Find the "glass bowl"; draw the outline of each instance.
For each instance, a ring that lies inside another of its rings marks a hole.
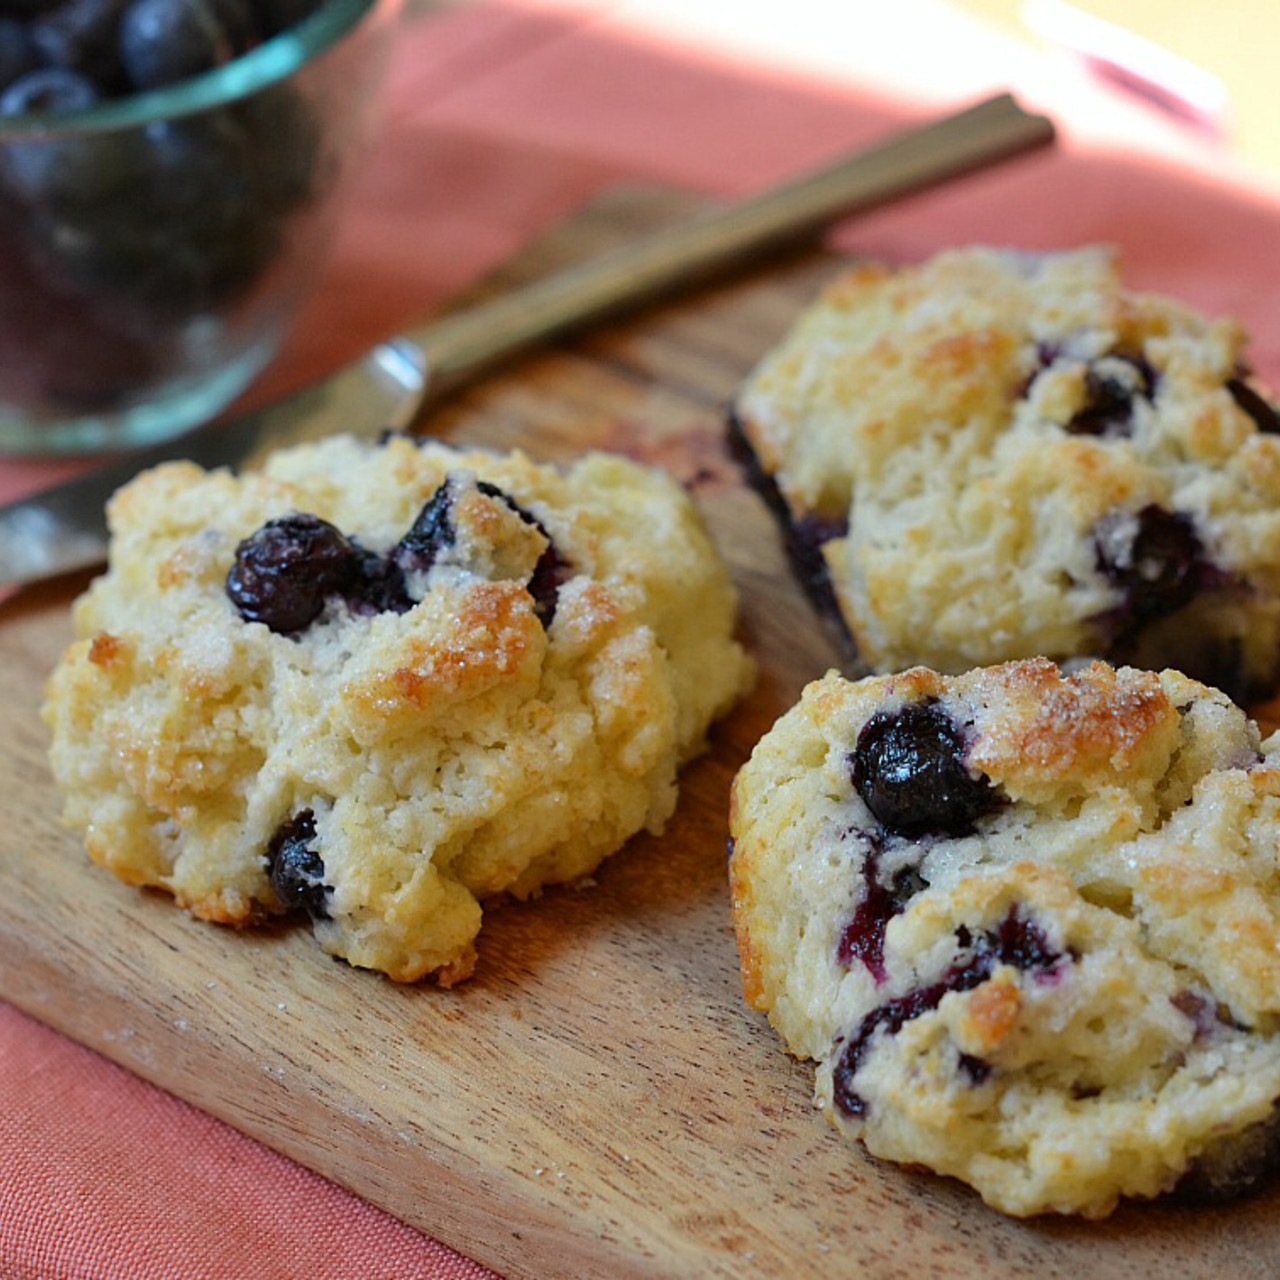
[[[243,390],[278,350],[329,239],[353,163],[368,146],[399,0],[324,0],[307,19],[220,68],[169,87],[108,101],[75,113],[0,117],[0,452],[55,454],[126,449],[170,437],[214,416]]]

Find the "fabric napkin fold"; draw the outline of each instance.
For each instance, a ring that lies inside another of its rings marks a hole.
[[[860,20],[833,18],[828,0],[732,6],[731,20],[675,0],[465,6],[405,29],[393,67],[383,137],[351,201],[338,244],[281,358],[253,394],[267,396],[323,372],[412,320],[518,248],[530,235],[617,178],[649,178],[727,195],[782,178],[927,114],[1011,85],[1064,126],[1060,148],[864,218],[841,232],[840,243],[863,253],[913,260],[948,245],[978,241],[1044,248],[1102,240],[1122,248],[1129,281],[1241,316],[1254,332],[1253,362],[1263,376],[1280,376],[1279,267],[1271,250],[1280,232],[1280,201],[1262,182],[1234,170],[1222,153],[1085,78],[1076,67],[1027,49],[930,0],[876,7],[841,6]],[[486,1272],[323,1180],[7,1007],[0,1008],[0,1275],[16,1277],[262,1276],[463,1277]],[[72,472],[75,462],[0,462],[0,501]]]

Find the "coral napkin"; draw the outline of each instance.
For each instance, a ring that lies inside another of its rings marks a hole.
[[[1047,248],[1101,239],[1124,249],[1128,279],[1243,318],[1255,333],[1254,362],[1262,376],[1280,376],[1279,200],[1266,186],[1235,171],[1218,151],[1087,80],[1073,66],[1011,42],[931,0],[906,0],[894,6],[831,6],[828,0],[701,6],[669,0],[572,1],[465,7],[405,29],[393,70],[385,134],[352,205],[339,245],[293,338],[258,394],[279,390],[344,360],[424,311],[517,248],[529,235],[614,179],[644,177],[726,194],[781,178],[924,115],[1009,86],[1064,126],[1060,149],[864,219],[841,237],[862,252],[909,260],[948,244],[981,241]],[[0,1275],[7,1277],[460,1277],[487,1273],[345,1192],[0,1004]],[[67,474],[72,464],[0,464],[0,499]]]

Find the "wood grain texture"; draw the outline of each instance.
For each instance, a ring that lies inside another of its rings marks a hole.
[[[563,458],[595,445],[666,466],[691,486],[744,594],[743,633],[762,664],[759,689],[715,734],[711,751],[684,772],[679,811],[662,838],[639,837],[600,870],[593,888],[548,891],[538,902],[488,909],[475,979],[456,990],[399,986],[324,957],[303,927],[235,933],[191,920],[162,895],[130,889],[88,864],[75,837],[60,828],[37,710],[43,678],[70,634],[67,606],[83,579],[20,594],[0,614],[0,995],[67,1034],[509,1276],[674,1276],[1149,1277],[1280,1275],[1280,1190],[1227,1209],[1127,1206],[1105,1223],[1006,1221],[958,1184],[877,1163],[837,1136],[811,1104],[811,1066],[788,1059],[767,1024],[742,1003],[724,876],[728,783],[755,741],[836,656],[785,570],[767,511],[742,488],[722,446],[722,406],[749,365],[779,334],[831,265],[814,252],[526,362],[437,413],[431,429],[455,441],[522,446],[541,458]],[[629,189],[601,201],[522,256],[507,278],[537,272],[687,209],[687,198]]]

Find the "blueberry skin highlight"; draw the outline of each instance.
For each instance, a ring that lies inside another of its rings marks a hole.
[[[267,857],[268,871],[274,889],[283,906],[290,912],[304,910],[314,919],[330,919],[327,902],[329,889],[324,883],[325,867],[315,847],[316,833],[313,811],[305,808],[278,829],[268,845]]]
[[[908,704],[896,711],[876,714],[863,726],[850,759],[852,781],[870,810],[887,832],[912,839],[927,836],[961,837],[972,833],[977,820],[1003,805],[1003,800],[985,775],[973,775],[964,764],[965,742],[962,730],[937,701]]]
[[[17,116],[32,113],[61,113],[84,110],[92,106],[99,100],[100,94],[92,81],[74,71],[52,67],[29,71],[14,80],[0,96],[0,116]]]
[[[1100,521],[1094,532],[1095,565],[1099,572],[1124,595],[1124,605],[1134,626],[1172,613],[1189,602],[1210,579],[1204,548],[1190,517],[1150,503],[1130,517],[1121,512]]]
[[[127,0],[66,0],[62,4],[46,9],[29,24],[29,33],[44,65],[74,71],[90,79],[102,94],[109,95],[125,90],[118,44],[119,22]]]
[[[20,77],[38,67],[38,56],[27,29],[21,22],[6,17],[0,19],[0,90],[5,89]]]
[[[236,50],[225,23],[211,0],[134,0],[122,17],[119,28],[120,57],[129,82],[138,90],[160,88],[223,65],[235,56]]]
[[[226,593],[244,621],[264,623],[273,633],[289,635],[302,631],[322,613],[327,598],[344,594],[359,582],[362,560],[350,541],[334,526],[316,516],[300,513],[269,521],[238,546],[235,561],[226,578]]]

